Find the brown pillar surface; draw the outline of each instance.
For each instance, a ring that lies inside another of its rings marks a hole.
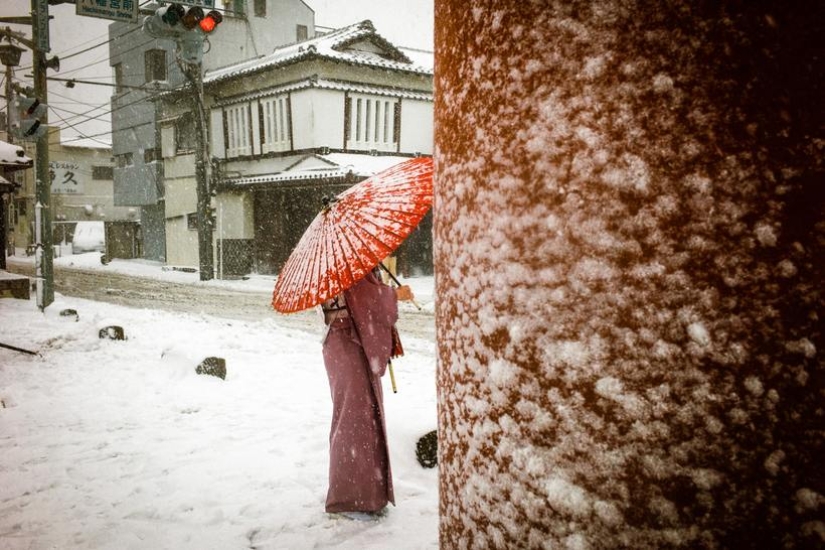
[[[820,548],[825,545],[824,392],[825,138],[825,20],[823,3],[743,2],[522,1],[510,2],[436,0],[436,192],[434,212],[439,396],[440,536],[442,548]]]

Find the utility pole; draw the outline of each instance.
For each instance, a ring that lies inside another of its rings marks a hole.
[[[206,116],[203,93],[202,64],[204,38],[212,33],[222,21],[221,13],[213,10],[207,13],[197,6],[184,6],[175,2],[159,9],[144,19],[143,29],[146,34],[156,38],[175,40],[177,47],[177,61],[181,70],[193,88],[192,98],[195,108],[196,120],[195,129],[196,137],[195,170],[197,205],[199,265],[200,280],[204,281],[214,279],[213,222],[211,203],[212,198],[207,169]]]
[[[36,145],[35,178],[36,200],[40,214],[38,232],[40,237],[36,243],[36,274],[38,281],[37,304],[42,311],[54,301],[53,268],[53,240],[52,236],[49,161],[48,143],[49,139],[49,132],[45,131],[37,138]],[[42,104],[47,104],[46,53],[50,50],[49,37],[48,0],[31,0],[31,8],[33,20],[32,28],[33,56],[33,69],[35,96]],[[47,127],[48,123],[48,112],[42,115],[42,124]]]
[[[0,269],[6,269],[6,255],[14,252],[9,246],[8,237],[9,229],[8,213],[12,195],[10,191],[8,203],[4,192],[0,198],[0,230],[2,233],[2,237],[0,237],[0,243],[3,249],[0,255]],[[5,88],[6,104],[6,138],[9,143],[13,143],[12,139],[11,130],[12,88],[13,66],[9,63],[6,67],[5,79],[6,78]]]
[[[203,96],[202,63],[191,64],[182,61],[179,66],[195,89],[191,99],[195,105],[196,121],[196,140],[195,167],[196,185],[199,257],[199,265],[200,281],[210,280],[214,278],[213,227],[213,218],[211,210],[211,200],[212,196],[208,178],[206,158],[207,154],[206,139],[206,116]]]

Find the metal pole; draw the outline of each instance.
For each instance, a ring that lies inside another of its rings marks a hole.
[[[41,204],[38,201],[35,206],[35,262],[36,284],[36,303],[39,309],[44,310],[47,304],[44,304],[44,290],[43,265],[44,252],[42,245],[42,213],[43,209]]]
[[[224,238],[223,219],[223,209],[222,204],[220,201],[217,205],[218,213],[218,231],[219,235],[218,237],[220,245],[220,254],[218,259],[219,263],[219,274],[218,278],[223,280],[224,276],[224,250],[225,242]]]
[[[6,255],[13,255],[14,250],[9,247],[9,240],[8,236],[9,230],[9,207],[13,194],[13,190],[8,193],[3,193],[0,202],[2,209],[0,213],[0,229],[3,233],[0,237],[0,243],[3,253],[0,257],[0,269],[6,269],[7,265],[6,260]],[[9,144],[13,143],[11,128],[11,116],[13,101],[13,89],[12,85],[13,69],[13,65],[6,65],[6,79],[5,86],[6,108],[6,139]]]
[[[41,248],[40,268],[37,276],[41,279],[38,283],[43,285],[42,301],[37,304],[42,311],[54,301],[53,272],[53,242],[51,222],[50,184],[48,142],[49,138],[48,125],[48,113],[44,113],[40,123],[48,130],[36,140],[35,184],[36,188],[36,201],[41,206],[38,228],[41,234],[35,245]],[[32,15],[36,23],[32,25],[33,43],[33,69],[35,96],[42,104],[48,104],[45,58],[49,49],[48,38],[48,3],[41,0],[31,0]]]
[[[6,257],[8,253],[8,236],[8,218],[9,202],[6,197],[11,195],[8,193],[4,192],[0,194],[0,252],[0,269],[5,270],[7,266],[6,261]]]

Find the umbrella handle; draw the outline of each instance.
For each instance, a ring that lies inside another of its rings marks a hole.
[[[401,287],[402,285],[392,272],[381,262],[379,265],[389,276],[392,280],[397,286],[397,287]],[[422,310],[421,306],[418,304],[414,298],[412,298],[411,301],[420,312]]]
[[[392,363],[390,359],[388,362],[388,367],[393,393],[397,393],[397,389]]]

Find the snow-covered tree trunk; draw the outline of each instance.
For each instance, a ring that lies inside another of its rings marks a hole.
[[[440,535],[442,548],[797,548],[825,546],[824,388],[825,142],[825,20],[823,3],[751,2],[576,0],[507,2],[436,0],[436,169],[435,236],[439,399]]]

